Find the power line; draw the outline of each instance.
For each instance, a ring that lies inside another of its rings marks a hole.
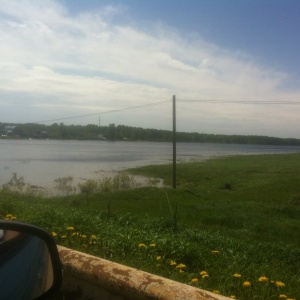
[[[204,103],[213,104],[255,104],[260,105],[264,104],[271,105],[287,105],[285,104],[294,105],[299,105],[300,103],[300,102],[296,101],[289,101],[275,100],[271,101],[265,100],[224,100],[204,99],[200,100],[186,99],[177,99],[177,102],[185,103],[192,102]]]
[[[219,104],[242,104],[265,105],[299,105],[300,102],[294,101],[289,101],[275,100],[271,101],[265,100],[236,100],[204,99],[181,99],[176,98],[176,102],[183,103],[196,103]],[[74,116],[61,118],[52,119],[44,120],[36,122],[33,122],[33,124],[37,124],[44,123],[61,121],[80,118],[89,117],[91,116],[107,114],[119,112],[136,109],[147,107],[154,106],[166,103],[170,103],[170,100],[163,100],[163,101],[134,106],[117,109],[110,110],[94,113]]]
[[[100,112],[88,114],[74,116],[61,118],[45,120],[41,121],[35,122],[32,124],[37,124],[44,123],[60,121],[72,119],[81,118],[98,115],[100,115],[119,112],[141,108],[159,105],[168,102],[170,102],[170,100],[166,100],[158,102],[152,103],[151,103],[135,106],[128,107],[117,109]]]

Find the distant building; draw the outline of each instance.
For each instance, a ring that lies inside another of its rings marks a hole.
[[[106,138],[102,135],[98,135],[98,139],[101,140],[106,140]]]
[[[4,135],[8,135],[13,134],[14,130],[15,130],[16,126],[8,125],[9,126],[5,126],[3,130],[3,133]]]

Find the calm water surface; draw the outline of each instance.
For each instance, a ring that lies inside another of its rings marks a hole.
[[[0,186],[9,181],[13,172],[24,177],[26,183],[46,187],[52,187],[54,180],[60,177],[72,176],[77,181],[93,178],[98,179],[111,176],[118,171],[133,167],[154,164],[159,164],[170,163],[172,160],[172,143],[140,142],[130,142],[124,141],[120,142],[98,141],[67,141],[45,140],[0,140]],[[276,146],[240,145],[212,144],[189,143],[177,143],[177,157],[178,161],[183,161],[202,160],[214,157],[239,154],[267,154],[300,152],[300,147]]]

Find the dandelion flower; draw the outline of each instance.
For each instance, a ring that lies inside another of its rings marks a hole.
[[[213,290],[213,293],[218,294],[220,294],[220,291],[218,290]]]
[[[209,274],[205,271],[201,271],[200,274],[200,275],[205,276],[203,275],[207,275]]]
[[[236,296],[234,295],[230,295],[229,298],[236,299]]]
[[[205,279],[209,277],[209,275],[207,274],[203,275],[202,274],[202,279]]]
[[[172,266],[177,265],[176,261],[172,260],[170,262],[171,267]]]
[[[186,265],[182,263],[181,263],[177,265],[176,268],[177,269],[187,268],[186,267]]]
[[[62,235],[61,237],[62,239],[66,239],[68,237],[66,235]]]
[[[285,287],[285,284],[284,283],[280,281],[276,281],[276,283],[275,283],[277,287]]]
[[[284,294],[280,294],[279,297],[281,299],[286,299],[288,297]]]
[[[245,281],[244,283],[243,281],[243,286],[244,288],[248,288],[251,287],[251,283],[249,281]]]
[[[240,278],[242,275],[238,273],[235,273],[233,276],[236,278]]]
[[[161,256],[157,256],[156,259],[158,261],[160,261],[162,257]]]
[[[152,247],[155,247],[156,245],[157,244],[153,243],[148,246]]]
[[[87,238],[87,236],[85,235],[81,235],[82,240],[83,239]]]
[[[96,240],[98,238],[94,235],[91,235],[90,239],[92,240]]]
[[[71,226],[67,227],[68,232],[69,231],[71,231],[75,230],[73,226]]]
[[[8,214],[7,213],[6,218],[10,219],[10,218],[14,216],[12,214]]]
[[[140,247],[138,248],[146,248],[146,245],[142,243],[141,242],[138,246]]]
[[[179,272],[180,273],[184,273],[184,270],[180,269]]]
[[[57,233],[55,232],[51,232],[52,237],[56,237],[57,235]]]
[[[262,283],[267,282],[268,282],[268,278],[266,276],[263,276],[259,277],[258,281]]]
[[[218,250],[212,250],[211,253],[214,254],[219,254],[221,252]]]
[[[194,283],[198,282],[198,278],[194,278],[190,281],[193,283]]]
[[[9,219],[11,220],[15,220],[18,219],[14,216],[13,216]]]

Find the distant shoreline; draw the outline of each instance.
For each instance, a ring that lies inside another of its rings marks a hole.
[[[136,141],[140,142],[144,141],[153,142],[173,142],[173,134],[172,130],[153,129],[111,124],[107,126],[100,126],[92,124],[83,126],[81,125],[66,125],[62,123],[59,124],[55,123],[51,125],[39,124],[22,124],[0,123],[0,133],[1,139],[40,139],[44,140],[48,139],[55,140],[85,140],[90,141],[94,140],[105,141]],[[229,144],[252,145],[273,145],[300,146],[300,139],[296,138],[283,138],[266,136],[250,135],[237,135],[213,134],[193,132],[176,132],[176,141],[188,143],[212,143]]]
[[[255,142],[251,143],[238,141],[221,141],[217,140],[211,141],[189,141],[177,140],[176,143],[183,143],[214,144],[234,145],[238,145],[269,146],[285,146],[296,147],[300,146],[300,139],[295,139],[297,141],[290,141],[290,139],[284,139],[278,138],[283,141],[276,143],[277,142],[263,143],[259,142],[255,143]],[[47,140],[58,141],[88,141],[111,142],[134,142],[132,143],[139,142],[145,142],[166,143],[170,143],[173,141],[165,140],[137,140],[123,139],[119,140],[101,139],[74,139],[42,138],[36,138],[12,137],[10,136],[6,137],[0,136],[0,140],[33,140],[37,141],[39,140],[43,141]]]

